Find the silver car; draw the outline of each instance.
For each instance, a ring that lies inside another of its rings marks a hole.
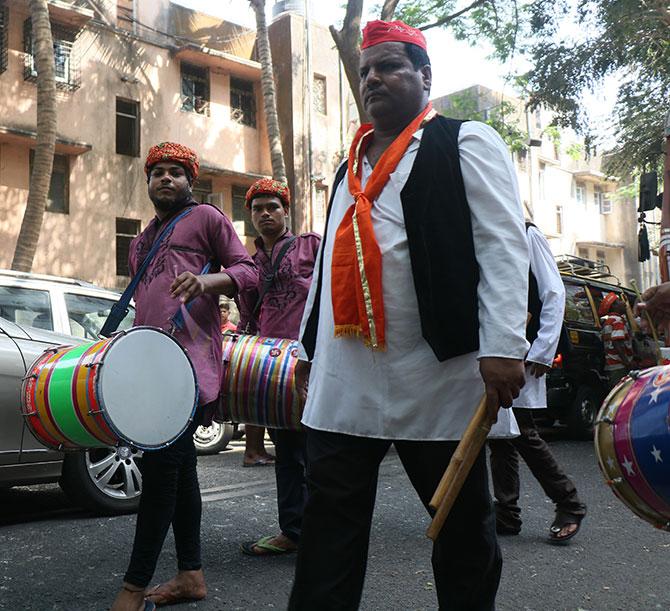
[[[19,409],[21,383],[27,369],[38,355],[52,345],[71,344],[95,339],[112,306],[120,295],[78,280],[0,270],[0,487],[51,482],[57,481],[75,503],[99,514],[109,514],[136,511],[141,493],[141,477],[138,466],[141,452],[123,447],[63,453],[47,449],[34,438],[24,422]],[[198,429],[194,437],[200,453],[213,453],[225,448],[233,434],[233,426],[227,424]],[[135,311],[131,308],[120,329],[132,327]]]

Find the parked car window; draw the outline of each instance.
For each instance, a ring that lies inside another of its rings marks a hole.
[[[65,300],[70,328],[70,334],[79,337],[90,339],[97,339],[98,334],[116,300],[71,293],[65,293]],[[128,314],[120,324],[119,330],[123,330],[131,327],[134,320],[134,309],[130,308]]]
[[[586,287],[583,285],[576,285],[565,283],[566,297],[566,302],[565,319],[568,321],[594,325],[594,319],[592,309],[586,293]]]
[[[13,286],[13,287],[0,286],[0,316],[19,325],[30,326],[48,330],[54,330],[49,292],[47,291]]]

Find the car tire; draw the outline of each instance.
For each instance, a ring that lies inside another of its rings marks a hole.
[[[120,446],[115,448],[100,448],[66,454],[59,483],[63,490],[73,502],[97,515],[113,515],[136,512],[138,508],[142,489],[142,478],[139,467],[142,452],[134,448]]]
[[[567,424],[569,432],[573,437],[580,439],[592,439],[597,415],[600,407],[601,401],[600,393],[592,386],[583,385],[578,388],[567,418]]]
[[[234,433],[234,425],[230,423],[221,423],[213,422],[209,427],[199,426],[194,433],[194,442],[198,455],[207,455],[216,454],[226,448],[233,437]]]

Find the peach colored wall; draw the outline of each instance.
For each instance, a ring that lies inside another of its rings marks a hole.
[[[180,111],[180,62],[165,48],[144,42],[134,37],[89,24],[81,33],[75,45],[80,58],[81,86],[76,92],[57,92],[58,137],[88,143],[93,149],[80,155],[70,157],[69,214],[46,213],[33,270],[37,272],[77,277],[108,287],[123,286],[127,280],[115,275],[115,217],[140,219],[143,227],[153,215],[153,208],[147,196],[142,160],[151,144],[165,140],[176,140],[195,148],[204,164],[237,172],[269,175],[271,170],[260,92],[260,70],[256,86],[258,129],[247,127],[230,120],[229,72],[216,68],[210,69],[210,117]],[[28,17],[26,9],[13,2],[10,6],[9,54],[8,68],[0,77],[0,126],[34,131],[36,123],[36,85],[23,80],[23,21]],[[0,144],[0,268],[10,266],[27,196],[30,142],[23,144]],[[140,158],[118,155],[115,151],[115,97],[140,101],[141,133]],[[224,209],[230,214],[232,181],[226,176],[213,178],[213,191],[223,193]]]

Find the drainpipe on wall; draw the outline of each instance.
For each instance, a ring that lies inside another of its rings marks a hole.
[[[305,0],[304,6],[305,16],[305,45],[306,49],[305,62],[306,95],[304,99],[304,110],[306,122],[307,140],[307,149],[305,157],[307,166],[306,170],[308,194],[308,202],[306,202],[306,208],[309,212],[308,222],[306,230],[311,231],[313,227],[314,212],[313,207],[314,198],[313,195],[314,190],[313,169],[313,136],[312,129],[313,85],[312,48],[310,11],[310,0]]]
[[[666,148],[664,156],[663,194],[661,220],[661,229],[659,261],[661,280],[666,283],[670,278],[669,270],[670,268],[670,110],[666,116],[664,134],[666,141]]]

